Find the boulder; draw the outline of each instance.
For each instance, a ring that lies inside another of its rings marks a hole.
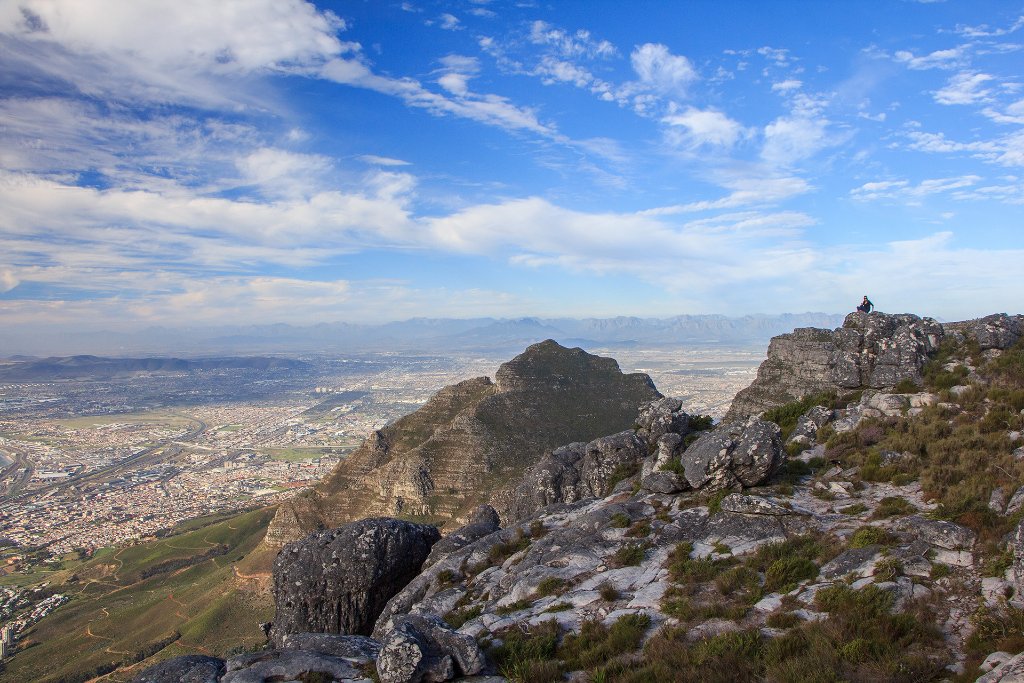
[[[614,473],[639,469],[648,454],[647,443],[630,430],[593,440],[589,443],[572,443],[556,449],[528,470],[519,484],[495,496],[495,503],[505,521],[510,523],[526,519],[542,508],[560,503],[573,503],[585,499],[607,495]]]
[[[943,331],[960,339],[972,339],[977,342],[982,350],[997,349],[1004,350],[1010,348],[1024,333],[1024,316],[1018,315],[1012,316],[1002,313],[967,321],[943,324]]]
[[[759,496],[748,495],[737,493],[733,493],[724,497],[720,503],[720,509],[724,512],[777,516],[783,516],[797,514],[797,511],[786,507],[771,499]]]
[[[227,671],[220,683],[276,683],[280,681],[295,681],[328,680],[340,683],[352,683],[369,681],[370,677],[364,669],[342,658],[311,651],[274,649],[255,653],[242,655],[229,659],[226,667]]]
[[[870,545],[865,547],[846,550],[820,568],[820,579],[833,581],[841,579],[852,573],[859,578],[873,575],[875,564],[881,553],[881,545]]]
[[[274,644],[280,644],[287,633],[310,632],[368,635],[387,601],[418,574],[432,547],[441,537],[436,527],[386,518],[372,518],[348,524],[333,530],[313,533],[301,541],[286,545],[275,560],[273,574],[276,611],[271,634]]]
[[[474,638],[453,630],[437,617],[408,615],[395,618],[392,629],[384,636],[380,653],[377,662],[377,672],[381,683],[403,683],[438,682],[451,680],[458,675],[473,675],[482,671],[485,665],[485,658]]]
[[[1007,500],[1004,488],[998,487],[991,492],[988,506],[994,513],[1002,515],[1007,506]]]
[[[497,512],[489,505],[482,505],[475,509],[471,515],[468,523],[443,538],[432,547],[429,555],[422,568],[426,569],[453,552],[479,539],[496,531],[500,528],[500,521]]]
[[[678,461],[683,442],[683,438],[678,433],[666,433],[657,440],[657,450],[655,456],[645,459],[641,472],[641,485],[643,489],[659,493],[672,494],[680,492],[689,488],[688,482],[674,468],[669,469],[671,464]]]
[[[1018,488],[1010,498],[1010,499],[1006,506],[1004,514],[1008,516],[1014,514],[1024,506],[1024,486]]]
[[[894,525],[894,528],[901,530],[936,547],[948,550],[972,550],[976,537],[975,532],[968,528],[948,521],[928,519],[919,515],[913,515],[899,519]]]
[[[683,453],[682,460],[686,481],[695,489],[716,490],[756,486],[771,476],[784,459],[779,428],[773,423],[753,417],[744,422],[723,425],[701,436]]]
[[[344,635],[325,633],[293,633],[283,635],[279,640],[280,649],[302,650],[316,652],[342,658],[354,662],[370,663],[376,660],[380,649],[380,643],[369,637],[358,635]]]
[[[1024,680],[1024,653],[1020,653],[1010,659],[1004,663],[997,666],[987,673],[976,679],[975,683],[1018,683]]]
[[[133,683],[218,683],[225,670],[225,661],[218,658],[200,655],[187,655],[166,660],[144,670],[133,679]]]
[[[670,433],[685,435],[690,431],[690,416],[682,410],[682,401],[677,398],[668,397],[650,402],[641,407],[638,416],[636,434],[649,443],[655,443],[664,435]]]
[[[817,436],[817,431],[831,420],[833,416],[833,410],[824,406],[814,406],[798,418],[796,425],[788,441],[810,444],[816,440]]]

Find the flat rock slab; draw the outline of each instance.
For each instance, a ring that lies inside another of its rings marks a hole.
[[[368,683],[372,680],[366,672],[344,659],[314,652],[293,650],[271,650],[232,658],[227,661],[227,672],[221,683],[269,683],[279,681],[307,680],[316,676],[329,676],[333,680],[345,683]]]
[[[908,533],[936,547],[951,550],[970,550],[974,545],[976,538],[975,532],[968,528],[948,521],[928,519],[919,515],[912,515],[899,520],[894,524],[894,528]]]
[[[874,566],[881,552],[881,545],[870,545],[863,548],[848,549],[824,565],[820,571],[820,578],[828,580],[838,580],[852,573],[860,578],[873,575]]]

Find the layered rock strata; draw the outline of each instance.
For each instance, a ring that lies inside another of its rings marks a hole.
[[[568,349],[550,340],[534,345],[498,369],[494,383],[485,377],[468,380],[441,390],[419,410],[376,432],[310,493],[282,504],[267,534],[266,543],[277,546],[300,537],[312,530],[332,527],[369,515],[409,515],[446,521],[463,519],[474,507],[487,501],[492,490],[518,480],[524,469],[561,444],[591,440],[633,426],[640,405],[661,397],[648,376],[641,373],[623,374],[613,359],[591,355],[578,348]]]

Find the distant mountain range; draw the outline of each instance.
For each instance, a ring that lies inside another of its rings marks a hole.
[[[307,363],[283,358],[249,357],[189,359],[156,357],[148,358],[105,358],[89,355],[68,356],[29,360],[25,358],[0,366],[0,380],[9,382],[104,377],[110,377],[143,372],[191,372],[201,370],[235,369],[270,370],[293,370],[307,367]]]
[[[458,319],[417,318],[383,324],[323,323],[306,327],[283,324],[237,327],[183,328],[154,327],[134,332],[83,331],[72,336],[41,334],[15,329],[0,330],[0,347],[11,354],[54,355],[73,353],[121,354],[146,353],[204,354],[393,351],[445,352],[458,351],[518,352],[527,345],[551,338],[564,345],[592,348],[598,346],[741,344],[765,344],[771,337],[801,327],[835,328],[841,325],[844,315],[820,313],[732,316],[720,315],[683,315],[667,318],[616,317],[612,318],[533,318],[506,319],[486,318]]]

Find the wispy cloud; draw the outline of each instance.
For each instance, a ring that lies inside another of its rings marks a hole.
[[[944,87],[934,93],[935,101],[945,105],[961,105],[974,103],[987,100],[992,93],[984,85],[994,79],[990,74],[965,71],[952,76]]]

